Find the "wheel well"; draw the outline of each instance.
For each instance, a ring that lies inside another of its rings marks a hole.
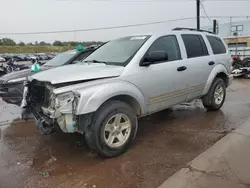
[[[118,100],[124,102],[128,104],[134,109],[136,110],[136,113],[139,117],[141,114],[141,107],[137,100],[134,98],[128,95],[119,95],[114,97],[113,97],[108,100],[108,101],[111,100]]]
[[[217,74],[216,78],[220,78],[223,79],[226,85],[227,87],[228,85],[228,80],[229,82],[228,77],[224,72],[220,72],[222,73]]]

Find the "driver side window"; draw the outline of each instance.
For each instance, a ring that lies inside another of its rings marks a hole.
[[[168,61],[171,61],[180,60],[181,58],[180,50],[177,39],[175,35],[168,35],[170,36],[166,36],[158,38],[152,45],[147,53],[148,54],[153,51],[163,51],[167,52],[168,56]]]

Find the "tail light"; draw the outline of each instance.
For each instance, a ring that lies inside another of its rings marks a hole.
[[[6,99],[4,98],[1,99],[3,100],[1,101],[6,102]]]

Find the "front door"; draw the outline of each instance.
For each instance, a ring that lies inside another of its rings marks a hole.
[[[162,37],[158,38],[152,45],[148,51],[146,55],[153,51],[166,51],[168,55],[168,60],[163,62],[156,62],[147,67],[140,67],[136,75],[136,79],[132,78],[134,83],[142,92],[144,96],[146,105],[148,106],[148,113],[152,113],[169,107],[174,105],[185,101],[187,96],[186,67],[185,62],[181,59],[181,55],[177,39],[175,35],[169,35]]]

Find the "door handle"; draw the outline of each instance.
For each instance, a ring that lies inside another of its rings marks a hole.
[[[177,70],[178,71],[184,71],[188,68],[185,66],[180,66],[182,67],[178,67]]]
[[[209,62],[208,65],[210,65],[210,66],[215,64],[215,62],[213,61]]]

